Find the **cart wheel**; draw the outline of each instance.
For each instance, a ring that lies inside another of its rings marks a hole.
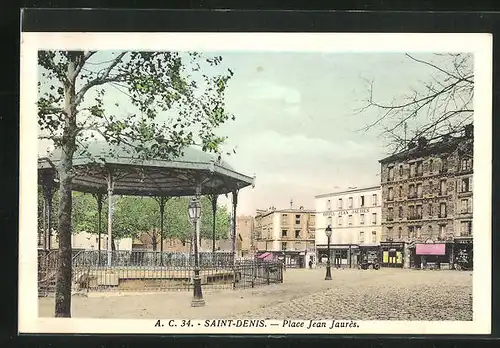
[[[379,264],[375,264],[374,267],[375,270],[379,270],[380,269],[380,265]]]
[[[455,268],[457,271],[461,271],[462,269],[462,268],[459,264],[455,264]]]
[[[373,269],[374,266],[372,265],[374,264],[370,264],[368,267],[370,270]]]

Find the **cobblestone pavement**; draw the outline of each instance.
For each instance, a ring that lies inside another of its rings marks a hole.
[[[191,292],[168,292],[156,294],[95,295],[91,297],[72,297],[72,316],[88,318],[136,318],[140,319],[175,318],[206,319],[214,318],[311,319],[394,320],[472,320],[472,272],[444,271],[422,271],[395,269],[368,270],[364,271],[355,269],[332,270],[332,281],[324,281],[325,268],[311,270],[307,269],[293,270],[286,270],[284,283],[243,290],[224,290],[204,291],[206,306],[198,308],[190,307]],[[39,315],[43,317],[53,316],[54,306],[54,298],[40,298],[39,303]]]

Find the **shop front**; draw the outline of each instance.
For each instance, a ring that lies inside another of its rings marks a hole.
[[[330,259],[332,268],[353,268],[357,267],[359,255],[359,249],[358,245],[353,244],[347,245],[340,245],[336,244],[330,246]],[[327,247],[322,246],[318,246],[317,249],[318,258],[318,262],[322,263],[326,263],[328,255]]]
[[[440,242],[428,241],[424,243],[414,243],[409,246],[410,258],[410,267],[416,269],[453,269],[454,261],[454,247],[452,242],[438,241]]]
[[[381,266],[386,267],[403,268],[404,264],[404,242],[380,242],[381,261]]]
[[[454,264],[455,269],[462,270],[473,270],[473,241],[471,237],[456,237],[453,244]]]

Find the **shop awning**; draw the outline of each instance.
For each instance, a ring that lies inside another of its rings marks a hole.
[[[273,254],[269,252],[266,252],[256,257],[258,258],[258,259],[266,261],[269,261],[273,259]]]
[[[444,242],[439,244],[416,244],[416,255],[445,255],[445,246]]]

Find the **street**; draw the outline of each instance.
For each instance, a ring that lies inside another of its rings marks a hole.
[[[395,269],[368,270],[364,271],[353,269],[340,270],[332,269],[332,281],[324,281],[325,268],[317,269],[288,269],[285,273],[284,283],[243,290],[222,290],[204,291],[206,306],[198,308],[190,307],[191,292],[168,292],[152,294],[128,293],[117,294],[107,293],[91,293],[88,297],[74,296],[72,302],[72,317],[89,318],[116,318],[139,319],[178,318],[200,319],[225,318],[297,319],[408,320],[420,320],[451,321],[455,320],[472,321],[472,272],[444,271],[426,271]],[[39,298],[39,315],[43,317],[53,316],[54,306],[54,297]]]

